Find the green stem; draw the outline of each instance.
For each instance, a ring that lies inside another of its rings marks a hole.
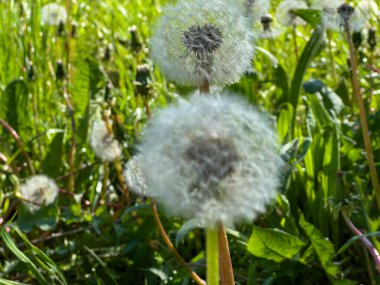
[[[206,232],[206,237],[207,271],[207,285],[219,285],[219,262],[218,239],[218,230],[216,226],[215,228],[207,229]]]

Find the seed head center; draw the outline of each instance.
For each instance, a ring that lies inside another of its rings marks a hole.
[[[209,137],[198,137],[193,139],[190,147],[185,151],[185,158],[193,164],[194,169],[197,173],[199,181],[208,184],[220,181],[221,180],[231,174],[235,169],[236,163],[239,159],[239,156],[235,147],[231,142],[225,139]]]
[[[188,51],[194,53],[197,58],[204,58],[206,55],[214,53],[220,47],[223,42],[223,38],[221,30],[217,27],[211,24],[205,24],[203,25],[195,25],[191,26],[188,30],[183,32],[183,42],[186,47]]]

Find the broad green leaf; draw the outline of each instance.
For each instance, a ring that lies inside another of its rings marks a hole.
[[[281,157],[286,161],[290,163],[294,166],[303,160],[303,159],[306,155],[310,147],[312,140],[311,138],[297,138],[292,141],[286,144],[281,148],[280,153]]]
[[[178,246],[179,243],[187,236],[190,231],[201,226],[198,220],[196,219],[192,219],[186,222],[185,222],[179,230],[176,235],[175,241],[175,245]]]
[[[289,101],[293,107],[294,111],[293,120],[293,124],[295,120],[295,115],[300,94],[304,75],[311,62],[315,57],[322,49],[324,46],[324,39],[325,29],[324,25],[318,25],[314,30],[312,34],[310,39],[306,45],[301,55],[295,71],[291,85],[290,95]],[[293,126],[294,129],[294,123]]]
[[[45,157],[42,164],[42,168],[44,172],[44,174],[48,175],[50,177],[55,178],[59,176],[62,163],[63,146],[64,132],[62,131],[56,134],[53,139],[49,146],[49,148]]]
[[[289,136],[289,132],[291,131],[292,119],[293,111],[294,113],[293,108],[289,103],[285,103],[281,109],[277,122],[277,127],[279,135],[279,139],[281,143],[285,142]]]
[[[276,262],[281,262],[287,260],[297,259],[298,254],[305,245],[303,241],[296,236],[287,233],[278,229],[263,229],[255,226],[252,234],[248,242],[247,248],[249,252],[258,257],[267,259],[272,260]]]
[[[332,276],[336,276],[340,271],[338,267],[333,262],[334,257],[335,259],[336,254],[333,246],[331,242],[321,234],[321,232],[313,225],[307,222],[301,213],[299,221],[300,226],[308,237],[315,252],[316,253],[321,264],[326,273]]]
[[[306,9],[294,9],[296,10],[292,10],[292,13],[300,17],[310,24],[313,27],[315,27],[321,23],[322,19],[322,13],[320,10]]]
[[[32,230],[35,226],[39,228],[44,231],[53,230],[56,225],[58,221],[59,215],[60,213],[59,208],[54,205],[48,206],[43,206],[38,210],[36,212],[32,213],[28,211],[19,211],[19,215],[17,220],[17,224],[24,232],[28,232]]]
[[[104,87],[105,82],[104,77],[104,73],[100,69],[98,62],[94,58],[89,57],[82,61],[83,62],[78,62],[79,69],[77,70],[74,83],[74,87],[72,91],[73,96],[74,108],[76,112],[83,116],[89,104],[91,98],[93,98],[98,93],[100,89]]]
[[[287,74],[283,67],[279,64],[275,70],[275,83],[281,90],[282,88],[283,95],[281,95],[285,98],[288,97],[289,89],[288,79]]]
[[[26,83],[22,80],[15,80],[8,85],[0,98],[0,118],[4,118],[9,124],[12,127],[18,132],[20,133],[30,121],[28,103],[28,89]]]

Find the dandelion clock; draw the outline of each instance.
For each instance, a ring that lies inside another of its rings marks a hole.
[[[243,7],[239,1],[227,0],[223,1],[213,0],[207,1],[199,0],[181,1],[175,5],[166,7],[163,15],[157,25],[153,36],[150,40],[152,58],[156,61],[164,75],[169,79],[183,85],[200,86],[204,84],[230,84],[236,82],[251,64],[254,48],[252,42],[253,36],[249,28],[249,21],[244,15]]]
[[[54,181],[46,176],[42,175],[36,175],[31,177],[24,183],[20,186],[20,192],[21,198],[24,204],[28,209],[29,211],[34,212],[41,208],[44,205],[48,205],[52,204],[55,200],[58,194],[58,188]]]
[[[229,226],[245,221],[252,221],[261,213],[276,195],[282,161],[277,153],[277,138],[267,117],[252,107],[245,100],[225,94],[210,94],[204,96],[194,95],[187,101],[183,100],[159,112],[153,117],[143,132],[143,137],[139,149],[140,154],[136,158],[146,180],[143,193],[154,198],[162,205],[170,215],[189,219],[195,219],[206,228],[208,244],[217,246],[218,242],[212,237],[220,223]]]

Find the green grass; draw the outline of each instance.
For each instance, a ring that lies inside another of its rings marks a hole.
[[[73,1],[69,11],[70,20],[61,35],[52,27],[40,26],[40,9],[45,1],[7,0],[0,3],[0,117],[18,133],[19,141],[5,128],[0,128],[0,214],[1,218],[0,267],[0,284],[192,284],[187,271],[178,264],[158,233],[148,202],[132,194],[133,206],[120,205],[122,189],[114,164],[109,164],[109,179],[103,182],[105,165],[96,158],[89,144],[89,130],[94,119],[100,118],[105,110],[111,110],[115,135],[123,145],[122,165],[133,155],[143,126],[148,120],[144,103],[148,102],[152,113],[192,90],[166,81],[149,59],[149,36],[165,1],[115,1]],[[334,31],[325,34],[311,12],[297,11],[311,23],[296,30],[300,60],[295,57],[291,28],[286,29],[277,39],[259,39],[256,44],[267,52],[256,51],[252,72],[228,88],[248,98],[254,104],[270,112],[277,123],[283,158],[289,165],[276,201],[255,223],[244,225],[229,231],[230,250],[237,284],[380,284],[380,278],[371,255],[345,224],[343,211],[379,250],[380,220],[369,172],[360,125],[359,113],[351,85],[348,44],[342,32]],[[360,80],[376,162],[380,162],[380,75],[377,64],[380,50],[378,46],[372,51],[365,38],[357,49]],[[205,279],[205,244],[203,230],[180,220],[167,217],[164,212],[159,212],[163,225],[182,256],[201,277]],[[27,212],[16,196],[19,184],[32,174],[32,170],[54,178],[62,191],[56,204],[42,209],[32,215]],[[137,64],[150,63],[152,70],[148,96],[138,95],[135,81]],[[143,45],[136,47],[129,30],[135,24]],[[57,63],[61,59],[66,76],[60,79],[56,77]],[[371,25],[380,30],[379,20],[372,16]],[[66,91],[72,107],[73,118],[64,97]],[[73,170],[74,192],[67,193],[72,186],[69,175]],[[69,155],[75,138],[75,155]],[[105,201],[101,201],[101,191],[105,191]],[[72,22],[76,27],[72,36]]]

